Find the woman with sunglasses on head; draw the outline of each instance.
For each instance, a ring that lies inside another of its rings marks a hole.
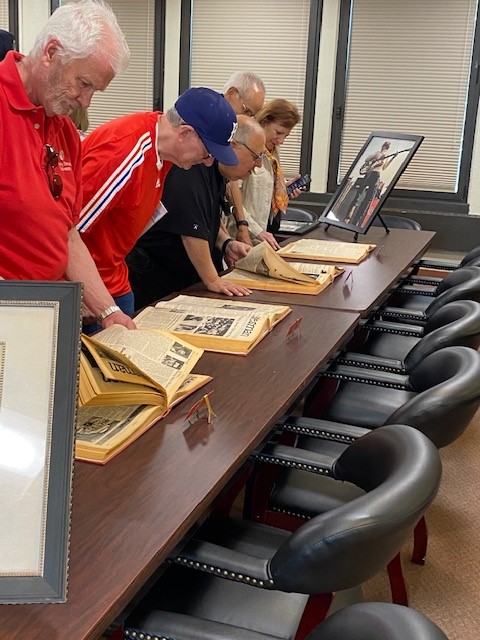
[[[280,248],[273,234],[277,231],[280,225],[280,216],[286,209],[290,198],[298,196],[301,191],[297,188],[288,196],[286,186],[299,178],[299,174],[290,181],[286,181],[281,167],[277,146],[283,144],[293,128],[301,120],[296,105],[284,99],[274,99],[269,102],[259,111],[255,117],[262,126],[266,135],[266,145],[261,168],[257,167],[241,184],[240,189],[243,202],[243,212],[236,210],[227,223],[231,235],[235,235],[235,228],[247,227],[253,243],[266,241],[275,249]]]

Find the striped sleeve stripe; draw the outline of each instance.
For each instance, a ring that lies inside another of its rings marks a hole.
[[[80,214],[80,221],[77,225],[77,229],[81,232],[85,231],[97,218],[112,200],[117,193],[122,189],[132,176],[134,169],[142,164],[145,159],[145,153],[153,146],[150,134],[151,133],[147,132],[141,136],[132,150],[121,164],[109,177],[89,202],[85,205]]]

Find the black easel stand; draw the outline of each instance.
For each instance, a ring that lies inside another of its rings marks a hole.
[[[377,216],[382,224],[387,234],[391,232],[390,231],[383,219],[380,213],[378,213]]]

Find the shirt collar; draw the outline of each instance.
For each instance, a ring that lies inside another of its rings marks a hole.
[[[157,161],[157,170],[160,171],[163,165],[163,161],[160,155],[158,147],[158,135],[159,119],[160,115],[164,115],[159,112],[155,112],[156,116],[155,135],[155,146]]]

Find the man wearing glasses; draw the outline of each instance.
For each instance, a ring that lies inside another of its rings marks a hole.
[[[129,58],[129,49],[112,10],[107,3],[83,0],[59,8],[55,11],[39,34],[29,55],[9,51],[0,65],[0,110],[2,126],[0,132],[0,223],[2,230],[2,250],[0,254],[0,278],[28,280],[70,280],[84,282],[84,302],[94,315],[100,317],[104,326],[119,323],[132,329],[135,325],[132,320],[118,309],[103,283],[88,251],[75,228],[81,206],[81,161],[79,135],[67,115],[77,106],[89,107],[94,91],[105,89],[116,74],[126,69]]]
[[[224,198],[226,179],[236,180],[247,176],[255,166],[261,166],[265,137],[262,127],[254,120],[243,115],[237,115],[238,126],[231,144],[239,161],[235,167],[216,163],[211,168],[199,165],[188,171],[173,167],[167,177],[162,200],[169,213],[141,237],[127,259],[137,309],[145,306],[174,291],[182,290],[201,279],[208,290],[230,296],[243,296],[251,293],[245,287],[228,282],[219,276],[214,262],[218,256],[217,268],[222,270],[221,257],[233,262],[245,255],[251,247],[230,237],[220,225],[221,208]]]
[[[237,115],[245,115],[249,117],[254,117],[260,110],[263,106],[265,99],[266,92],[264,83],[259,76],[251,72],[245,71],[237,71],[231,75],[225,84],[222,91],[228,101]],[[243,203],[241,194],[237,181],[231,181],[227,186],[228,197],[232,204],[237,222],[237,230],[236,239],[251,246],[252,244],[248,228],[248,223],[243,213]]]
[[[222,91],[223,94],[230,104],[237,115],[243,114],[249,117],[254,117],[263,106],[265,99],[265,87],[263,82],[258,75],[251,72],[240,71],[232,74],[226,83]]]
[[[105,284],[118,305],[125,313],[132,314],[135,308],[134,297],[128,278],[128,270],[125,259],[139,237],[167,212],[160,202],[166,177],[173,163],[186,171],[196,164],[211,166],[216,158],[226,165],[236,165],[238,161],[230,143],[237,125],[235,113],[222,95],[208,88],[201,87],[188,89],[177,100],[174,107],[165,113],[157,112],[134,113],[108,122],[91,132],[83,142],[83,207],[77,227],[95,262]]]

